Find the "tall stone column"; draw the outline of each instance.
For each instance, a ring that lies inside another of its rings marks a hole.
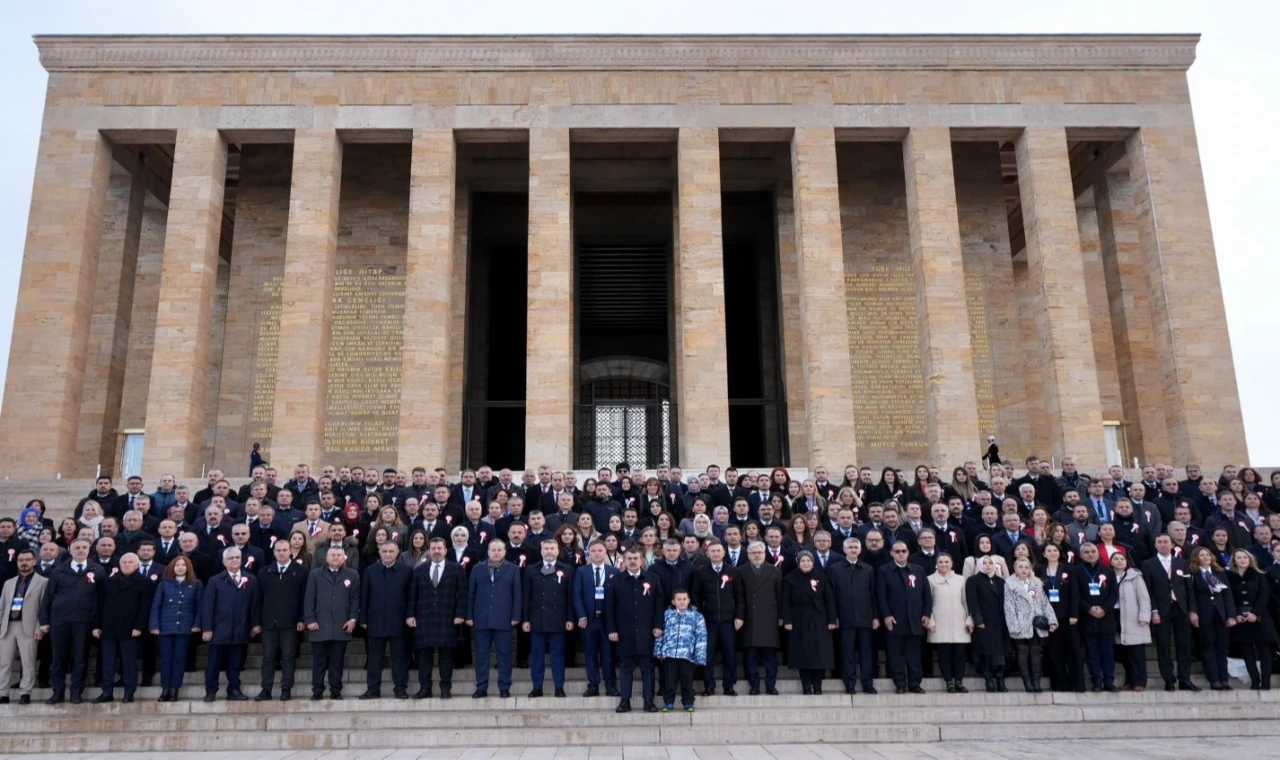
[[[117,440],[122,405],[134,289],[146,191],[141,180],[120,169],[109,178],[98,259],[79,428],[79,460],[73,474],[77,477],[92,477],[100,464],[103,474],[120,475],[116,470]]]
[[[725,346],[725,296],[719,148],[719,131],[715,128],[680,129],[678,137],[677,238],[675,272],[676,314],[675,319],[680,465],[692,471],[729,459],[729,434],[727,356]]]
[[[809,447],[808,452],[792,452],[792,462],[811,468],[821,465],[835,472],[858,462],[852,397],[848,323],[837,163],[833,127],[795,128],[792,145],[792,183],[794,204],[798,278],[800,283],[801,361],[807,402],[805,416]]]
[[[181,478],[200,474],[207,394],[207,376],[211,363],[215,290],[217,277],[228,146],[216,129],[180,130],[177,135],[156,320],[156,332],[147,407],[142,477],[150,481],[167,472]]]
[[[1152,326],[1159,355],[1159,374],[1173,460],[1178,464],[1190,462],[1240,463],[1247,461],[1247,449],[1233,361],[1195,131],[1191,126],[1143,128],[1127,141],[1140,242],[1149,288]]]
[[[75,464],[79,420],[103,213],[111,160],[109,144],[96,130],[44,130],[41,136],[34,181],[0,425],[0,473],[7,477],[46,478],[70,474]]]
[[[1158,350],[1152,329],[1149,290],[1134,201],[1134,184],[1127,173],[1113,172],[1104,176],[1093,188],[1100,242],[1102,266],[1110,313],[1122,408],[1125,412],[1129,453],[1144,462],[1170,461],[1171,452],[1165,414]]]
[[[1062,127],[1028,127],[1019,135],[1015,148],[1030,278],[1036,301],[1035,317],[1039,341],[1038,363],[1044,376],[1043,388],[1050,452],[1037,452],[1041,457],[1050,455],[1060,461],[1065,455],[1075,456],[1082,470],[1096,470],[1106,465],[1096,361],[1090,343],[1091,328],[1078,225],[1065,132]]]
[[[407,471],[415,466],[440,467],[450,458],[448,449],[451,411],[451,380],[454,364],[462,364],[462,355],[453,356],[453,325],[456,159],[454,135],[451,129],[419,129],[413,134],[409,209],[399,441],[399,468]]]
[[[308,129],[295,132],[283,279],[281,286],[281,309],[276,382],[274,397],[273,428],[281,434],[272,436],[272,460],[284,471],[301,462],[319,468],[324,450],[324,420],[326,415],[332,291],[334,283],[343,147],[334,129]]]
[[[571,467],[575,373],[572,226],[572,193],[570,173],[570,136],[568,128],[533,128],[529,133],[528,293],[527,298],[526,431],[525,466],[534,467],[545,464],[557,468]]]
[[[957,467],[981,449],[967,299],[949,127],[911,128],[903,144],[908,223],[913,267],[915,271],[925,403],[930,447],[930,461],[943,468]]]

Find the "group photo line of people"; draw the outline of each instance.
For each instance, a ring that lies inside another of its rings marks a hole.
[[[947,693],[967,693],[966,675],[981,679],[985,692],[1005,693],[1012,678],[1027,692],[1146,691],[1151,646],[1164,690],[1200,691],[1191,670],[1197,660],[1207,689],[1230,690],[1233,675],[1258,690],[1270,690],[1280,615],[1280,473],[1226,465],[1216,479],[1189,463],[1181,480],[1169,464],[1146,465],[1132,483],[1118,465],[1094,476],[1027,456],[1021,468],[1000,460],[994,441],[984,457],[951,470],[845,467],[837,482],[824,466],[797,480],[784,468],[744,472],[712,465],[693,475],[661,464],[651,476],[622,462],[579,484],[571,471],[478,468],[453,478],[442,468],[323,467],[317,478],[301,463],[284,484],[254,445],[249,482],[238,490],[216,469],[196,493],[167,474],[148,492],[141,477],[127,477],[123,493],[105,476],[56,523],[38,498],[0,524],[0,704],[30,704],[34,688],[51,689],[46,704],[83,703],[92,679],[91,703],[129,702],[158,679],[161,702],[175,701],[202,654],[204,699],[250,700],[291,700],[304,643],[311,657],[310,700],[343,699],[348,644],[364,639],[364,699],[382,698],[386,666],[394,699],[452,698],[454,670],[474,665],[474,699],[490,696],[511,697],[514,669],[529,669],[530,698],[543,697],[549,659],[553,697],[566,697],[567,668],[585,666],[585,697],[616,697],[618,713],[631,711],[637,670],[643,711],[694,710],[695,694],[737,696],[740,675],[749,693],[777,695],[780,665],[797,672],[803,694],[821,694],[829,677],[848,693],[874,694],[882,666],[897,693],[923,693],[923,679],[940,675]],[[241,689],[251,644],[260,655],[260,685],[252,698]]]

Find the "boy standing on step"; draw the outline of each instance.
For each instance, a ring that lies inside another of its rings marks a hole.
[[[654,656],[661,661],[665,672],[665,687],[663,695],[663,712],[673,711],[677,680],[680,686],[682,705],[686,712],[694,712],[693,674],[695,665],[706,665],[707,631],[704,616],[691,606],[688,590],[681,588],[675,590],[672,599],[673,608],[668,608],[665,612],[662,633],[654,643]]]

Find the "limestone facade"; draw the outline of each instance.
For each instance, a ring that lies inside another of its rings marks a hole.
[[[997,434],[1007,456],[1075,457],[1086,470],[1106,464],[1102,422],[1119,422],[1130,455],[1149,461],[1248,460],[1186,81],[1198,39],[1193,35],[1144,36],[324,38],[256,37],[39,37],[36,44],[50,76],[0,432],[0,476],[83,477],[115,469],[124,431],[145,430],[144,476],[242,470],[252,441],[274,451],[282,471],[301,461],[402,467],[463,465],[469,357],[482,348],[470,337],[473,216],[486,193],[519,193],[528,199],[526,333],[505,338],[524,355],[524,466],[569,467],[574,457],[579,358],[573,203],[583,188],[671,193],[671,388],[681,444],[672,454],[687,471],[730,460],[724,301],[722,194],[743,189],[740,164],[720,160],[725,142],[772,146],[772,193],[779,347],[788,463],[798,467],[935,463],[947,469],[980,455],[986,434]],[[575,174],[574,152],[591,143],[672,146],[669,155],[640,148],[625,179]],[[161,160],[134,160],[138,146],[158,147]]]

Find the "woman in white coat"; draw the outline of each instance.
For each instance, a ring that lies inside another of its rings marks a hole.
[[[1039,694],[1043,689],[1041,683],[1042,672],[1041,659],[1042,645],[1057,627],[1058,621],[1049,596],[1041,580],[1033,574],[1031,562],[1024,557],[1014,562],[1014,573],[1005,583],[1004,603],[1006,623],[1014,646],[1025,691]],[[1042,628],[1037,628],[1035,624],[1038,617],[1042,618]]]
[[[974,627],[968,611],[965,593],[965,579],[953,572],[954,562],[947,553],[941,553],[937,555],[936,571],[928,577],[933,601],[933,611],[928,629],[928,642],[936,646],[938,661],[948,693],[967,693],[963,680],[966,660],[965,651]]]
[[[1117,579],[1118,597],[1118,618],[1119,629],[1116,640],[1119,645],[1119,659],[1125,669],[1125,679],[1121,691],[1146,691],[1147,675],[1145,646],[1152,642],[1150,623],[1152,611],[1149,594],[1144,578],[1139,570],[1130,566],[1128,556],[1114,553],[1111,558],[1111,567]]]

